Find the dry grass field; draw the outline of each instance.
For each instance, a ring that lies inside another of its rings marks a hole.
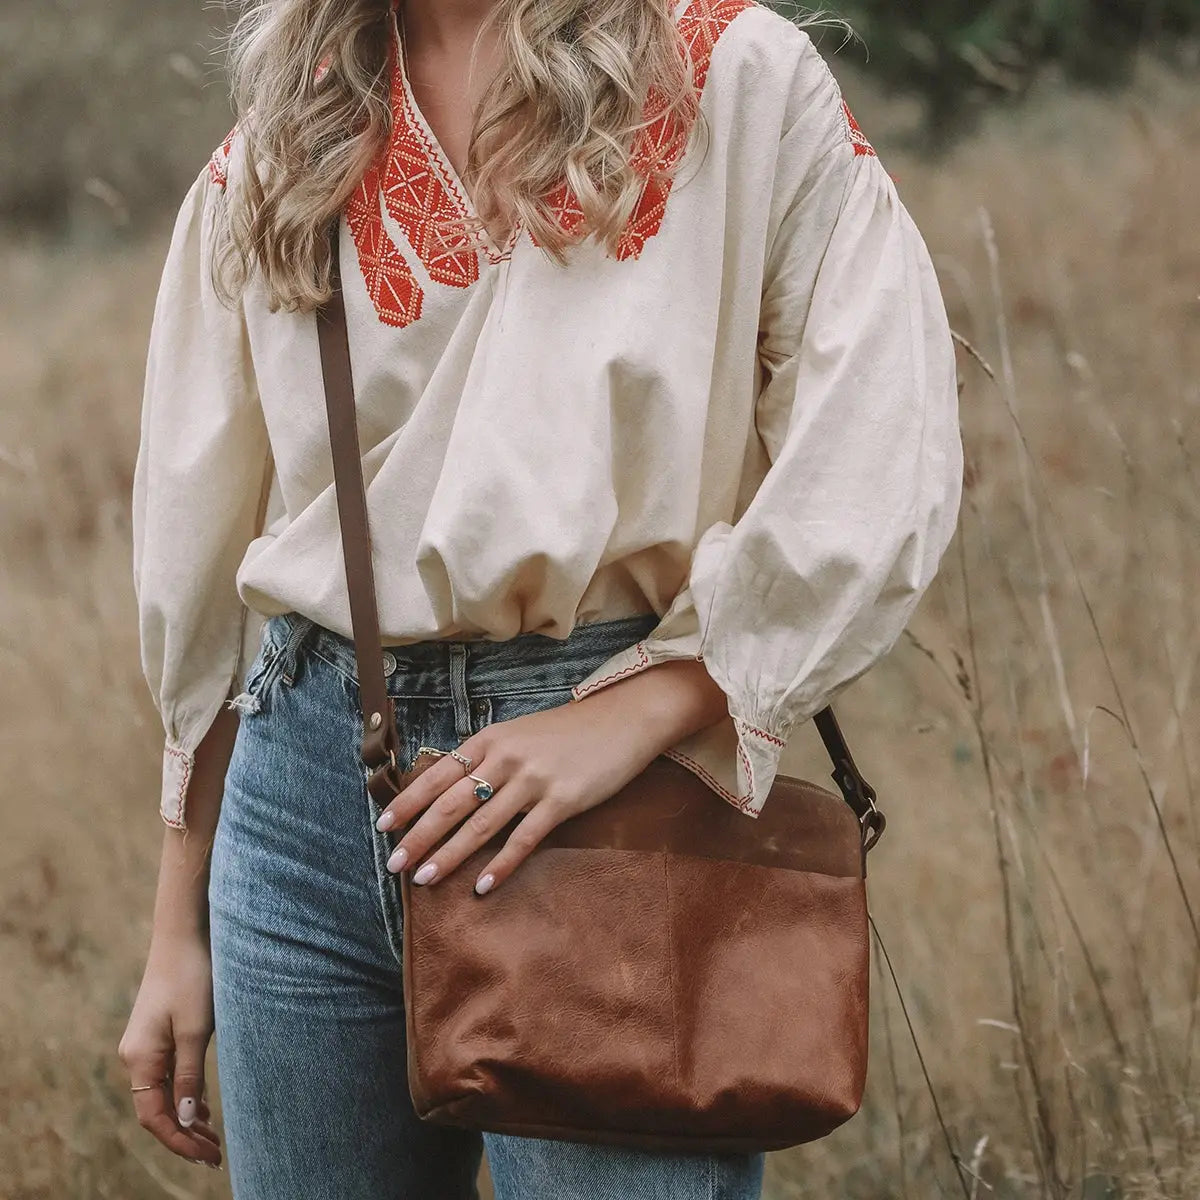
[[[1146,70],[1133,91],[1107,100],[1047,90],[1017,117],[1002,117],[937,165],[909,157],[884,135],[898,116],[879,98],[852,96],[934,250],[955,327],[979,355],[962,351],[962,414],[969,469],[960,530],[934,587],[894,654],[846,694],[839,709],[861,765],[878,788],[892,824],[871,863],[871,905],[897,981],[876,953],[871,1074],[864,1112],[827,1142],[771,1157],[770,1200],[1099,1199],[1200,1196],[1198,1014],[1200,843],[1200,263],[1200,91]],[[168,227],[159,224],[138,240],[0,241],[0,704],[0,1200],[74,1200],[228,1196],[226,1177],[174,1160],[134,1125],[115,1050],[142,966],[161,828],[155,806],[160,732],[139,669],[130,574],[128,507],[146,333]],[[806,729],[789,750],[791,772],[825,777],[818,739]]]

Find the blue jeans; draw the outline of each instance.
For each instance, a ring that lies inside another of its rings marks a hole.
[[[236,1200],[465,1200],[478,1197],[475,1181],[485,1147],[497,1200],[752,1200],[761,1194],[763,1155],[660,1153],[437,1126],[416,1118],[407,1085],[399,883],[384,866],[396,837],[373,829],[379,810],[367,793],[358,754],[361,721],[352,642],[294,613],[268,620],[259,653],[245,674],[244,690],[257,699],[244,710],[228,774],[213,851],[209,889],[218,1067],[228,1167]],[[422,743],[450,749],[485,725],[568,702],[571,687],[619,649],[634,643],[657,623],[649,615],[577,626],[566,640],[528,633],[506,641],[430,641],[388,648],[383,655],[388,687],[396,702],[400,743],[407,767]]]

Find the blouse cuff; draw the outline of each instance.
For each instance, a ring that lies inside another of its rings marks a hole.
[[[168,741],[164,746],[160,803],[160,816],[169,827],[182,830],[186,829],[185,813],[186,793],[195,767],[195,755]]]
[[[728,716],[696,732],[663,751],[664,755],[690,770],[716,794],[743,813],[755,818],[760,815],[778,771],[779,763],[790,730],[771,727],[757,720],[728,693]],[[661,662],[681,659],[704,660],[700,651],[701,639],[694,607],[675,605],[647,637],[613,655],[571,689],[574,701]]]
[[[664,754],[690,770],[724,800],[748,816],[759,817],[778,773],[782,752],[787,743],[786,735],[763,728],[739,715],[731,703],[728,718],[701,730],[666,750]]]

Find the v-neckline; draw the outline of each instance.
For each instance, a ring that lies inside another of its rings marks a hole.
[[[512,248],[500,248],[480,217],[473,199],[458,173],[452,161],[423,113],[413,91],[401,29],[400,11],[398,5],[393,9],[391,27],[395,59],[395,77],[401,89],[403,102],[424,143],[431,166],[441,174],[464,217],[475,224],[479,230],[485,254],[493,263],[505,258]],[[514,235],[510,242],[515,241],[517,230]]]

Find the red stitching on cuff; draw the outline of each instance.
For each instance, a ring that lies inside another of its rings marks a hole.
[[[638,642],[634,648],[639,656],[640,661],[593,682],[582,689],[577,687],[572,689],[575,698],[579,699],[620,676],[646,668],[650,665],[649,657],[644,648],[644,643]]]
[[[722,786],[700,763],[675,749],[668,749],[663,752],[665,756],[679,762],[698,776],[724,799],[740,811],[753,814],[753,794],[750,793],[743,797],[739,797]]]
[[[192,761],[191,756],[180,750],[168,746],[165,752],[182,760],[183,766],[181,778],[176,797],[176,811],[173,818],[164,813],[161,814],[167,824],[178,829],[186,828],[183,816],[186,793],[192,770]]]
[[[781,748],[786,748],[786,742],[782,739],[775,736],[746,722],[738,717],[739,724],[748,731],[755,734],[761,738],[776,745]]]
[[[679,751],[672,749],[664,751],[665,755],[686,766],[699,776],[728,802],[740,811],[749,815],[757,816],[759,811],[754,805],[755,795],[754,783],[755,774],[744,746],[739,735],[738,744],[738,753],[748,778],[751,782],[751,791],[742,797],[737,797],[726,789],[700,764]],[[782,747],[787,745],[779,739],[737,718],[738,725]]]
[[[744,746],[739,737],[738,746],[738,751],[744,768],[751,785],[751,791],[746,798],[751,800],[753,796],[755,778],[753,770]]]

